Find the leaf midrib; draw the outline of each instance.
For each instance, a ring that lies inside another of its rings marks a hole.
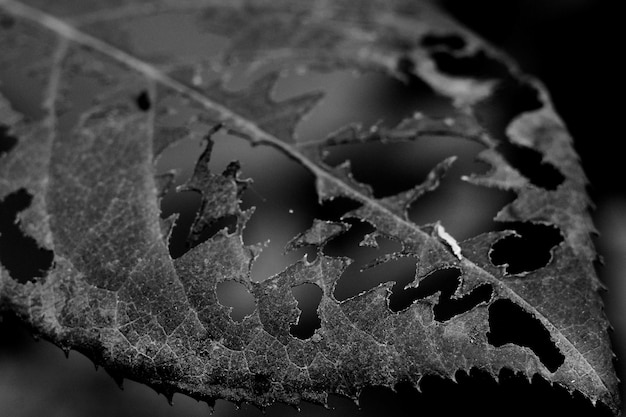
[[[67,39],[91,48],[117,61],[163,85],[197,102],[207,109],[216,112],[224,121],[232,123],[234,127],[247,135],[252,142],[263,143],[277,148],[306,167],[319,179],[328,180],[337,185],[348,196],[378,210],[409,229],[430,239],[434,238],[420,229],[417,225],[394,214],[376,200],[361,193],[317,165],[307,158],[296,149],[263,130],[254,123],[211,100],[199,92],[171,78],[152,65],[134,57],[118,48],[73,27],[64,21],[38,9],[13,0],[0,0],[0,7],[16,15],[35,22]],[[606,391],[610,391],[596,370],[570,340],[550,321],[526,300],[490,273],[464,257],[460,262],[466,268],[475,270],[491,284],[497,287],[519,305],[534,314],[550,331],[572,348]],[[442,243],[435,239],[440,246]]]

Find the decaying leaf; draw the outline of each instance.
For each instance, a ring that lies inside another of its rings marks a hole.
[[[0,155],[0,205],[21,197],[29,200],[11,222],[50,259],[31,279],[18,279],[3,259],[0,268],[0,308],[18,315],[32,330],[65,349],[77,349],[120,378],[133,378],[168,394],[179,392],[207,401],[220,398],[265,406],[276,401],[296,404],[303,400],[325,403],[329,392],[356,398],[364,387],[409,382],[417,386],[424,374],[453,378],[458,370],[481,369],[496,377],[503,368],[546,379],[618,410],[619,397],[596,275],[585,178],[567,132],[540,83],[520,73],[505,57],[426,4],[414,1],[172,1],[88,1],[0,0],[0,131],[10,145]],[[492,169],[464,177],[470,184],[515,192],[515,199],[496,214],[502,229],[459,241],[439,223],[418,225],[409,218],[408,209],[437,187],[455,161],[451,157],[432,167],[424,181],[393,195],[380,196],[353,175],[350,163],[328,164],[327,151],[342,144],[419,142],[424,137],[457,137],[485,147],[478,157]],[[227,133],[260,147],[269,146],[301,164],[313,176],[320,203],[343,198],[357,204],[335,220],[317,219],[290,242],[286,250],[313,247],[315,260],[303,259],[261,282],[251,280],[251,268],[264,247],[244,244],[242,234],[255,210],[242,208],[239,200],[250,183],[241,164],[233,162],[222,172],[212,172],[210,165],[214,136]],[[296,135],[296,127],[324,98],[323,92],[307,92],[285,100],[274,99],[273,90],[282,73],[348,70],[382,73],[408,84],[420,82],[451,103],[453,114],[442,117],[423,111],[392,126],[346,126],[327,136],[307,137]],[[382,238],[398,243],[398,250],[372,262],[377,265],[408,258],[416,261],[415,279],[403,290],[421,293],[399,309],[390,308],[393,279],[339,302],[333,291],[352,259],[326,254],[326,246],[351,227],[349,221],[365,222],[375,229],[361,243],[374,248]],[[166,150],[189,138],[202,138],[203,151],[190,178],[177,187],[200,195],[200,207],[190,227],[187,251],[172,257],[167,247],[178,216],[161,218],[160,200],[175,187],[176,172],[156,172],[155,163]],[[502,302],[520,310],[544,330],[555,354],[548,360],[524,344],[492,342],[489,317]],[[525,237],[520,228],[551,230],[556,239],[543,266],[518,271],[493,257],[499,243]],[[301,314],[291,288],[311,283],[323,291],[317,310],[321,326],[308,338],[295,337],[290,330]],[[237,321],[218,299],[217,286],[231,280],[243,286],[255,298],[255,311]],[[164,44],[190,24],[203,36],[171,48],[146,47],[141,29],[165,20],[181,26],[160,35]],[[441,315],[437,307],[481,293],[470,310]],[[424,289],[442,271],[452,272],[457,283],[452,291]],[[512,159],[513,154],[533,154],[544,173],[535,177]],[[506,106],[501,98],[516,94],[533,96]],[[232,219],[232,227],[206,233],[223,219]],[[484,116],[495,107],[503,112],[498,120]]]

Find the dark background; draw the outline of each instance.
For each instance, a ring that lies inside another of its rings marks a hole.
[[[626,189],[623,182],[623,156],[619,142],[625,140],[620,125],[623,117],[624,67],[617,59],[624,49],[623,15],[619,0],[442,0],[441,4],[462,22],[515,58],[524,70],[536,76],[545,83],[552,96],[556,109],[565,121],[575,140],[575,145],[590,181],[589,192],[596,205],[593,215],[600,234],[596,241],[600,253],[605,259],[605,266],[598,266],[598,273],[609,289],[604,295],[607,313],[615,329],[613,340],[618,355],[625,359],[626,311],[626,284],[623,275],[626,270]],[[74,351],[66,361],[61,350],[45,342],[35,343],[26,332],[7,318],[0,329],[0,416],[34,416],[44,413],[51,416],[129,416],[144,415],[161,416],[208,415],[207,405],[179,395],[174,396],[174,406],[170,407],[164,397],[144,386],[128,381],[121,392],[103,370],[95,372],[90,361]],[[305,403],[300,414],[287,406],[278,405],[267,410],[268,415],[451,415],[479,412],[490,415],[565,415],[573,412],[579,415],[603,415],[601,410],[592,410],[579,395],[572,399],[563,390],[551,388],[540,380],[529,386],[523,379],[504,374],[500,386],[484,375],[476,374],[470,378],[459,374],[459,384],[428,377],[423,385],[425,396],[400,386],[398,395],[385,390],[371,389],[363,393],[361,412],[348,400],[332,396],[330,404],[335,410],[326,410]],[[218,401],[215,415],[262,415],[253,407],[245,406],[237,412],[233,404]],[[619,364],[620,373],[624,375],[624,366]]]

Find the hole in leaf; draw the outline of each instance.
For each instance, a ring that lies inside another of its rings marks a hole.
[[[500,209],[513,200],[516,196],[514,192],[491,188],[477,186],[460,180],[460,176],[453,176],[452,171],[442,182],[439,188],[420,197],[411,207],[409,213],[409,218],[417,224],[433,223],[439,220],[449,234],[459,241],[497,228],[497,224],[493,220]]]
[[[174,180],[167,192],[161,199],[161,217],[166,218],[177,212],[178,216],[169,240],[169,248],[171,257],[175,259],[185,254],[188,250],[209,239],[222,229],[227,228],[227,234],[235,231],[237,221],[236,216],[227,216],[217,219],[203,229],[199,236],[191,237],[191,229],[203,200],[199,192],[192,190],[176,191],[178,187],[190,180],[197,162],[206,147],[206,143],[200,139],[187,139],[179,142],[165,149],[157,161],[156,169],[157,173],[175,172]]]
[[[453,268],[435,270],[419,282],[419,286],[415,288],[402,288],[415,279],[415,275],[411,279],[403,282],[399,281],[394,286],[389,301],[389,307],[392,311],[397,312],[406,309],[416,300],[425,298],[434,294],[439,291],[448,295],[453,293],[459,285],[460,270]]]
[[[359,122],[366,128],[380,121],[383,126],[392,127],[404,119],[412,116],[417,110],[434,117],[445,117],[454,110],[449,99],[439,96],[421,79],[411,74],[404,82],[381,73],[370,73],[360,74],[349,71],[339,71],[331,73],[319,73],[293,74],[280,78],[275,86],[273,98],[280,101],[311,92],[324,91],[325,95],[322,99],[297,126],[296,133],[299,142],[317,141],[347,124]],[[412,66],[412,63],[406,62],[402,67]]]
[[[490,57],[482,50],[470,56],[457,56],[445,51],[435,51],[430,53],[440,71],[449,75],[459,77],[469,77],[477,79],[485,79],[498,78],[506,76],[510,73],[504,63]]]
[[[305,249],[301,249],[285,254],[284,250],[288,242],[295,236],[311,226],[313,219],[313,213],[318,205],[312,174],[301,165],[270,146],[261,146],[253,147],[244,140],[225,135],[217,139],[211,166],[216,166],[215,171],[219,171],[224,161],[236,159],[240,161],[242,168],[242,177],[254,180],[242,195],[242,208],[256,207],[243,232],[244,243],[251,244],[270,241],[252,267],[252,280],[259,281],[278,273],[301,258]]]
[[[332,200],[324,202],[315,212],[315,217],[324,220],[338,221],[346,213],[359,208],[362,204],[349,198],[343,197],[339,197]]]
[[[489,308],[489,323],[490,329],[487,335],[488,342],[497,348],[508,343],[512,343],[530,348],[551,372],[555,372],[564,362],[564,356],[552,341],[549,333],[543,326],[540,321],[509,300],[496,300]]]
[[[15,26],[16,22],[14,18],[10,16],[3,13],[1,14],[0,15],[0,28],[5,29],[10,29]]]
[[[252,277],[253,281],[261,281],[277,273],[302,258],[304,252],[316,253],[313,248],[305,248],[284,254],[285,245],[295,236],[308,228],[312,223],[318,204],[312,176],[306,169],[271,146],[251,146],[246,140],[218,132],[213,137],[214,144],[209,165],[211,172],[215,174],[222,173],[231,161],[236,160],[241,164],[240,178],[252,178],[253,180],[241,197],[243,209],[254,206],[256,210],[243,231],[244,244],[255,244],[269,242],[252,266]],[[170,253],[173,258],[183,255],[190,248],[203,242],[224,227],[229,227],[229,232],[234,232],[236,219],[231,216],[220,219],[204,231],[195,242],[188,242],[189,231],[200,206],[201,198],[199,193],[188,191],[176,192],[175,188],[191,178],[197,160],[204,149],[201,139],[187,139],[167,148],[158,159],[156,171],[160,173],[175,169],[179,172],[170,190],[161,201],[162,218],[178,211],[180,215],[170,241]]]
[[[498,146],[498,150],[504,154],[508,162],[533,184],[539,187],[549,190],[554,190],[566,179],[563,175],[555,166],[548,162],[543,162],[541,153],[533,149],[522,146],[510,145]]]
[[[189,233],[201,201],[201,197],[199,193],[194,191],[184,191],[178,192],[174,191],[165,195],[161,201],[161,217],[166,218],[172,214],[177,212],[179,216],[169,238],[169,249],[171,257],[175,259],[181,256],[191,248],[188,242]]]
[[[475,108],[476,116],[486,129],[497,139],[503,142],[510,143],[506,135],[506,130],[510,122],[522,113],[540,109],[543,105],[539,98],[539,93],[535,87],[528,83],[512,78],[508,78],[500,81],[490,96],[485,100],[477,104]]]
[[[322,291],[316,284],[306,283],[291,288],[292,292],[298,303],[298,308],[301,312],[298,318],[297,323],[290,326],[290,334],[301,339],[307,339],[314,335],[315,330],[321,327],[321,321],[317,313],[317,309],[322,297]]]
[[[407,284],[399,282],[394,285],[389,301],[389,307],[392,311],[397,312],[406,309],[416,300],[425,298],[440,292],[439,300],[433,309],[435,319],[442,322],[450,319],[465,312],[469,311],[478,305],[489,301],[492,294],[492,289],[490,285],[480,285],[464,296],[456,299],[452,297],[460,284],[460,271],[455,268],[448,268],[435,271],[423,278],[419,283],[418,287],[402,289]]]
[[[467,294],[457,299],[452,298],[440,299],[439,303],[433,308],[435,320],[442,322],[469,311],[480,304],[486,303],[491,299],[492,293],[492,289],[490,285],[486,284],[477,287]],[[442,297],[444,294],[442,290]]]
[[[325,201],[322,205],[311,207],[310,213],[306,213],[312,220],[313,218],[321,220],[347,222],[341,219],[342,215],[361,206],[362,204],[348,198],[340,197],[329,201]],[[334,236],[325,246],[324,253],[328,255],[334,250],[335,256],[354,256],[354,250],[347,245],[340,243],[343,241],[337,241],[338,236]],[[306,253],[307,262],[314,262],[317,257],[317,249],[312,246],[302,248]],[[332,249],[326,249],[330,247]]]
[[[237,322],[241,322],[247,316],[251,315],[255,310],[256,306],[254,297],[242,283],[230,280],[218,283],[216,287],[216,292],[219,303],[223,305],[231,308],[230,315],[233,320]]]
[[[11,151],[18,142],[17,138],[9,134],[9,127],[2,125],[0,125],[0,157],[5,154]]]
[[[147,91],[143,90],[145,91],[140,92],[136,99],[135,99],[137,107],[142,111],[148,111],[151,107],[151,101]]]
[[[385,144],[380,142],[369,142],[346,145],[338,145],[327,148],[329,152],[325,159],[326,163],[331,166],[337,166],[346,161],[350,162],[352,174],[357,181],[372,186],[376,198],[395,194],[411,187],[420,182],[427,174],[427,168],[419,169],[420,164],[415,161],[412,157],[414,147],[412,143]],[[407,169],[413,165],[413,170]]]
[[[235,232],[237,224],[237,217],[234,215],[228,215],[215,220],[205,227],[199,235],[192,239],[189,249],[190,249],[207,240],[218,232],[224,229],[227,234],[231,234]]]
[[[511,121],[523,113],[539,109],[544,105],[539,98],[539,92],[532,84],[516,78],[509,70],[505,64],[481,51],[471,56],[460,57],[444,51],[435,51],[430,54],[435,61],[439,70],[453,76],[464,77],[470,77],[478,79],[493,78],[500,79],[492,95],[474,107],[476,116],[493,138],[500,140],[497,149],[505,157],[507,161],[536,186],[552,190],[556,189],[565,179],[561,172],[554,166],[547,162],[543,162],[540,152],[510,142],[506,130]]]
[[[512,79],[508,79],[507,81],[499,85],[489,99],[479,104],[476,110],[478,118],[484,123],[486,128],[493,137],[500,140],[497,150],[502,153],[508,162],[535,185],[550,190],[556,189],[565,179],[561,172],[550,163],[542,161],[541,155],[538,151],[511,143],[506,134],[506,129],[512,120],[524,112],[536,110],[543,106],[539,99],[537,90],[530,84]]]
[[[518,223],[508,223],[506,228],[514,230],[519,236],[507,236],[499,240],[493,245],[489,255],[492,263],[495,265],[503,265],[508,264],[506,271],[509,274],[519,274],[534,271],[547,265],[550,261],[552,257],[551,250],[564,240],[558,228],[548,225],[525,222]]]
[[[465,40],[461,36],[453,34],[426,34],[422,39],[421,43],[423,47],[430,48],[444,48],[450,50],[460,50],[465,48],[466,44]]]
[[[52,265],[54,256],[52,251],[40,247],[34,239],[23,232],[19,226],[19,220],[18,213],[29,207],[33,197],[23,188],[6,196],[0,203],[0,262],[9,272],[12,278],[22,283],[31,282],[39,277],[43,277]]]
[[[476,115],[484,126],[496,138],[508,143],[506,136],[506,128],[513,119],[524,112],[540,109],[543,105],[539,98],[539,91],[531,84],[517,78],[512,74],[504,63],[488,55],[483,50],[471,56],[457,56],[446,52],[436,51],[431,53],[439,70],[453,76],[477,78],[497,78],[499,82],[490,96],[476,105],[475,110]]]
[[[474,157],[484,149],[483,145],[463,138],[442,136],[440,137],[425,137],[413,142],[384,143],[376,142],[330,146],[325,162],[332,166],[336,166],[346,160],[350,161],[354,178],[358,181],[372,186],[375,197],[379,198],[396,194],[411,188],[423,182],[431,170],[444,159],[453,155],[458,157],[441,182],[438,188],[419,197],[409,208],[409,219],[419,225],[440,221],[448,232],[459,241],[487,231],[495,230],[497,226],[493,220],[498,211],[516,197],[515,193],[494,188],[477,186],[461,180],[461,176],[473,173],[483,173],[489,168]]]
[[[499,84],[491,96],[486,100],[478,104],[475,109],[477,117],[491,135],[500,141],[497,148],[509,163],[536,186],[551,190],[556,189],[565,179],[562,173],[553,165],[548,162],[543,162],[541,153],[533,149],[511,143],[506,133],[506,129],[511,121],[522,113],[539,109],[543,106],[539,98],[538,92],[535,87],[530,84],[512,78],[508,78]]]
[[[486,166],[471,160],[483,148],[480,144],[463,138],[425,137],[419,141],[387,144],[376,142],[358,145],[342,145],[330,147],[327,161],[332,165],[348,159],[353,163],[356,180],[373,184],[375,196],[387,196],[409,189],[422,182],[435,165],[452,154],[461,156],[438,189],[423,196],[409,208],[410,219],[420,224],[441,220],[447,230],[458,240],[495,228],[491,221],[496,212],[512,198],[505,192],[473,185],[460,181],[461,175],[486,170]],[[254,147],[244,140],[219,132],[213,136],[214,146],[210,161],[210,171],[215,174],[220,174],[231,160],[238,160],[242,168],[240,177],[254,180],[241,195],[242,208],[257,207],[243,231],[244,242],[249,245],[270,241],[252,266],[252,280],[259,281],[281,271],[301,258],[304,251],[314,258],[315,248],[304,248],[283,255],[285,244],[311,225],[314,218],[336,220],[349,209],[361,205],[351,200],[341,199],[319,205],[313,178],[310,172],[275,148],[263,145]],[[283,100],[322,88],[330,89],[330,96],[345,101],[344,105],[329,103],[317,105],[307,120],[300,123],[298,129],[308,123],[321,132],[310,134],[310,138],[319,139],[322,131],[328,132],[348,122],[360,120],[370,124],[380,119],[395,123],[405,115],[412,115],[416,109],[430,115],[445,116],[456,111],[448,99],[438,96],[412,73],[412,61],[401,58],[397,64],[406,77],[405,83],[381,74],[365,74],[357,78],[349,73],[293,75],[280,79],[275,87],[275,99]],[[191,177],[196,161],[203,149],[199,139],[186,139],[167,148],[157,161],[157,174],[173,168],[179,169],[174,186],[182,184]],[[324,252],[360,259],[349,271],[356,271],[378,256],[400,249],[398,244],[382,238],[379,250],[359,247],[357,242],[342,252],[329,249]],[[198,208],[197,204],[183,213],[174,231],[169,247],[175,246],[175,236],[187,237],[186,232],[177,232],[176,228],[191,224]],[[392,264],[404,261],[394,261],[366,272],[373,275],[364,281],[376,285]],[[162,200],[162,210],[165,216],[168,200],[179,194],[173,191]],[[329,76],[335,76],[334,88],[324,84]],[[315,122],[314,111],[323,111],[326,116]],[[183,245],[171,256],[182,255],[188,246]],[[354,289],[356,293],[368,289],[367,284]],[[182,102],[176,112],[184,114],[185,108]],[[374,107],[363,105],[365,100],[372,100]],[[367,86],[368,78],[380,80]],[[346,76],[359,82],[344,82]],[[409,275],[412,267],[402,267]],[[392,106],[396,101],[403,104],[399,107]],[[384,91],[365,92],[371,88]],[[400,91],[405,96],[393,98]],[[174,127],[185,121],[178,120]],[[310,84],[311,77],[318,79]]]
[[[375,287],[381,283],[401,279],[407,276],[415,276],[415,259],[405,257],[397,259],[371,267],[365,268],[377,258],[399,251],[401,246],[396,242],[382,237],[376,239],[378,248],[358,246],[367,233],[374,232],[374,228],[367,223],[351,220],[347,220],[352,226],[348,231],[332,240],[328,243],[324,251],[327,256],[347,256],[354,261],[344,272],[335,287],[333,295],[338,301],[343,301],[362,292]]]

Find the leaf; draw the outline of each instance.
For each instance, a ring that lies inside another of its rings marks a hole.
[[[18,315],[33,331],[67,350],[78,349],[118,378],[133,378],[170,395],[177,391],[207,401],[217,398],[266,406],[276,401],[296,404],[303,399],[325,404],[329,392],[356,398],[366,385],[393,386],[403,380],[417,386],[424,374],[455,378],[456,371],[484,370],[496,378],[502,368],[541,377],[618,411],[620,399],[594,265],[596,255],[589,236],[594,230],[587,212],[586,182],[571,140],[541,84],[523,74],[502,55],[425,3],[404,1],[212,2],[69,1],[1,0],[0,72],[4,79],[0,101],[0,126],[13,145],[0,155],[0,201],[29,200],[11,222],[52,259],[33,280],[18,280],[9,270],[5,259],[0,267],[0,309]],[[455,160],[451,157],[434,166],[424,181],[393,195],[380,196],[354,176],[349,162],[334,166],[327,161],[327,151],[341,144],[418,142],[425,137],[455,137],[483,145],[480,159],[492,169],[463,178],[472,185],[509,190],[517,196],[496,215],[503,228],[458,242],[440,223],[417,225],[409,218],[408,209],[438,187]],[[251,270],[263,247],[243,244],[243,230],[255,213],[239,203],[250,182],[244,178],[245,168],[234,161],[222,172],[211,172],[212,143],[223,133],[274,149],[299,163],[313,176],[320,203],[344,197],[357,205],[334,221],[318,219],[289,242],[288,251],[312,246],[317,254],[314,260],[303,259],[261,282],[251,281]],[[422,83],[453,104],[452,117],[417,113],[393,126],[346,126],[327,136],[299,137],[295,128],[324,99],[324,92],[305,93],[285,100],[273,99],[273,88],[286,71],[328,72],[345,69],[383,73],[409,84]],[[396,242],[400,247],[369,266],[409,259],[416,261],[415,279],[403,291],[419,295],[397,311],[390,307],[394,279],[339,302],[334,289],[351,262],[348,257],[328,255],[326,248],[356,220],[374,227],[361,244],[375,248],[381,238]],[[160,218],[160,202],[175,185],[175,173],[156,173],[155,161],[176,143],[204,135],[205,147],[189,180],[177,188],[199,194],[200,208],[190,227],[187,252],[173,257],[167,249],[178,217]],[[514,224],[526,230],[551,229],[557,238],[546,264],[513,274],[511,265],[493,262],[497,246],[527,235],[510,230]],[[518,311],[547,334],[555,359],[548,360],[522,342],[494,342],[495,325],[490,317],[503,306]],[[321,324],[310,338],[300,339],[289,332],[301,314],[291,288],[304,284],[315,284],[323,293],[317,311]],[[218,288],[224,282],[237,282],[255,297],[255,311],[236,322],[219,299]],[[197,28],[202,37],[176,42],[174,31],[159,35],[161,48],[142,45],[142,30],[163,20]],[[478,298],[468,311],[441,314],[442,306]],[[516,154],[535,160],[539,176],[512,158]],[[207,234],[217,222],[233,218],[233,228]],[[444,274],[453,275],[454,289],[443,290]],[[496,118],[484,116],[496,107],[501,113]],[[25,88],[18,94],[12,89],[16,83]],[[501,98],[518,94],[509,104]],[[204,48],[218,49],[205,57]]]

